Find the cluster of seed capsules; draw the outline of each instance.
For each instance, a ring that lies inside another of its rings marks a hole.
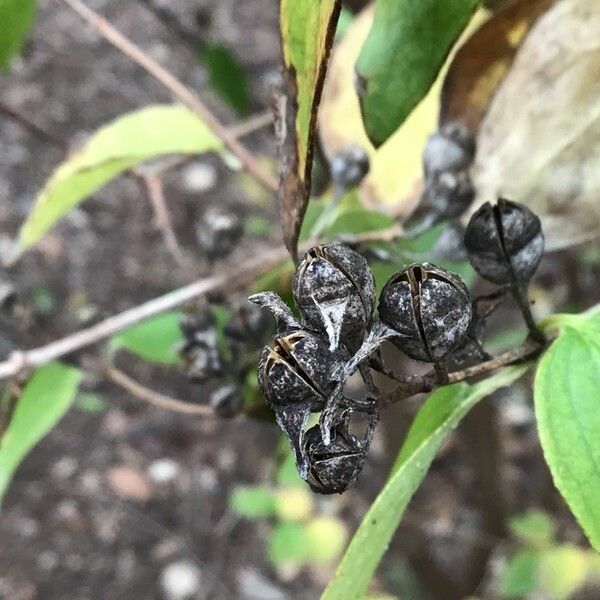
[[[430,226],[441,220],[459,218],[471,205],[475,197],[475,190],[469,172],[475,156],[475,141],[468,128],[458,123],[449,123],[429,137],[423,152],[423,161],[424,191],[421,206],[428,211],[424,225]]]
[[[252,362],[245,362],[245,358],[250,356],[266,342],[273,328],[272,317],[257,307],[248,303],[232,308],[227,321],[219,332],[213,311],[209,308],[184,314],[180,322],[180,328],[184,338],[180,353],[188,377],[193,383],[205,385],[201,400],[213,409],[216,415],[223,418],[231,418],[242,412],[243,400],[241,389],[244,383],[246,374],[252,366]]]
[[[364,465],[379,413],[379,393],[373,382],[372,371],[387,372],[378,353],[382,342],[387,339],[408,357],[433,364],[443,384],[447,361],[461,355],[468,356],[467,347],[475,343],[480,347],[477,304],[471,298],[467,287],[458,275],[429,263],[412,264],[391,276],[379,296],[378,317],[374,315],[376,299],[374,278],[366,260],[351,248],[338,243],[313,247],[305,254],[296,269],[293,285],[293,296],[300,318],[273,292],[254,295],[249,300],[272,311],[279,325],[274,340],[262,352],[258,368],[259,384],[295,454],[298,471],[316,493],[342,493],[355,482]],[[522,295],[541,258],[544,244],[540,219],[524,206],[500,198],[495,205],[485,204],[472,216],[465,232],[465,245],[471,263],[480,276]],[[344,392],[344,383],[358,370],[368,390],[363,399],[348,398]],[[361,413],[367,420],[366,432],[359,438],[348,431],[352,413]],[[319,423],[306,431],[311,413],[321,413]]]

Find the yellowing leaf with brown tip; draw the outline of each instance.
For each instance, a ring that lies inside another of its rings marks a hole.
[[[280,188],[279,193],[280,211],[285,243],[295,257],[299,233],[309,197],[316,117],[329,57],[342,0],[280,0],[280,25],[284,63],[283,78],[283,94],[277,107],[278,117],[278,140],[280,147]]]

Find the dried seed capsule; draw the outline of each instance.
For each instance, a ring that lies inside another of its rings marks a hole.
[[[243,405],[243,400],[241,395],[237,386],[232,384],[225,384],[217,388],[211,393],[209,403],[216,415],[222,418],[232,418],[239,414]]]
[[[239,240],[243,233],[244,226],[243,221],[239,215],[231,209],[220,206],[214,206],[207,209],[196,228],[196,238],[199,245],[210,259],[222,258],[229,254]]]
[[[358,186],[369,171],[370,164],[368,155],[363,147],[356,145],[350,145],[333,156],[330,165],[330,170],[332,178],[336,185],[345,190]]]
[[[304,432],[310,413],[323,409],[327,399],[337,385],[343,374],[347,357],[338,352],[331,352],[325,339],[303,330],[292,330],[276,337],[273,345],[263,348],[258,367],[258,383],[267,400],[273,407],[278,423],[286,434],[296,454],[296,462],[301,475],[305,477],[307,465],[302,449]]]
[[[497,284],[518,283],[525,283],[531,278],[538,266],[544,250],[544,239],[539,218],[525,206],[500,198],[495,206],[485,202],[472,216],[465,232],[465,244],[471,264],[481,276]]]
[[[372,320],[375,298],[375,285],[373,276],[366,260],[347,246],[337,243],[313,247],[306,253],[296,271],[293,286],[293,296],[302,317],[303,322],[309,329],[326,332],[332,349],[342,344],[353,352],[359,347]]]
[[[418,360],[437,363],[441,360],[460,343],[468,328],[472,317],[472,309],[468,290],[458,275],[429,264],[412,264],[404,270],[392,276],[382,290],[379,306],[379,313],[382,321],[396,331],[399,335],[391,340],[407,355]]]
[[[461,124],[455,123],[449,123],[430,136],[426,144],[423,154],[423,167],[426,178],[434,177],[445,171],[459,171],[468,169],[474,159],[475,151],[475,141],[468,128]]]
[[[337,375],[343,373],[344,361],[341,354],[330,351],[326,340],[306,331],[297,330],[276,337],[273,346],[266,346],[261,355],[258,372],[259,384],[269,402],[274,406],[281,406],[303,402],[308,402],[316,409],[322,407],[326,397],[335,388]]]
[[[440,217],[452,219],[460,216],[467,210],[474,200],[475,195],[475,191],[470,178],[466,171],[446,171],[441,173],[436,177],[428,180],[426,190],[426,198],[431,210]]]
[[[185,338],[184,344],[180,351],[180,355],[183,360],[186,372],[191,381],[198,383],[204,383],[213,378],[221,376],[223,372],[223,366],[218,347],[217,336],[212,315],[208,311],[192,315],[184,315],[180,322],[180,328]]]
[[[306,434],[304,447],[309,466],[306,480],[314,492],[324,494],[342,493],[349,487],[354,484],[364,465],[366,458],[366,447],[342,427],[336,427],[331,433],[331,440],[329,445],[325,445],[321,433],[320,427],[317,425],[308,430]]]

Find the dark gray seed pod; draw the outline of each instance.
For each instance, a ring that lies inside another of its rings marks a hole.
[[[200,247],[210,259],[222,258],[229,254],[239,240],[243,233],[244,227],[242,218],[235,212],[228,208],[220,206],[209,207],[196,227],[196,238]]]
[[[437,176],[428,180],[425,191],[427,200],[432,210],[435,214],[448,219],[456,218],[463,214],[473,202],[475,195],[475,191],[467,171],[446,171],[441,173]]]
[[[307,481],[313,491],[322,494],[342,493],[355,483],[365,463],[366,457],[366,448],[355,438],[342,428],[338,427],[332,430],[330,443],[326,446],[322,438],[320,427],[318,425],[313,427],[306,432],[304,447],[308,463]]]
[[[468,290],[458,275],[429,264],[412,264],[404,270],[392,276],[385,285],[380,296],[379,311],[381,320],[398,333],[392,340],[403,352],[412,358],[427,362],[438,362],[459,345],[469,326],[472,316],[472,308]]]
[[[345,148],[333,156],[330,165],[330,170],[332,178],[335,184],[343,189],[349,189],[358,186],[369,171],[370,164],[368,155],[363,147],[356,145],[350,145]]]
[[[216,415],[222,418],[232,418],[238,415],[242,408],[244,402],[237,386],[233,384],[226,384],[217,388],[211,393],[209,403]]]
[[[423,154],[423,169],[426,178],[434,177],[445,171],[459,171],[468,169],[473,161],[475,153],[475,141],[468,128],[458,123],[450,123],[445,125],[438,131],[431,135],[427,141]]]
[[[307,403],[315,410],[320,409],[344,372],[345,358],[342,353],[330,351],[327,340],[306,331],[293,330],[276,337],[273,345],[264,347],[259,361],[258,372],[259,384],[267,400],[274,406],[284,406],[290,404]]]
[[[218,347],[217,334],[214,327],[214,320],[209,311],[199,313],[183,315],[180,322],[180,327],[185,339],[183,346],[179,352],[184,364],[186,372],[190,380],[196,383],[204,383],[223,374],[223,365]]]
[[[219,354],[215,336],[215,339],[205,343],[198,343],[186,344],[181,351],[181,355],[184,363],[186,373],[191,382],[198,383],[205,383],[210,380],[223,375],[223,365]]]
[[[363,257],[344,245],[337,243],[313,247],[306,253],[296,271],[293,286],[293,296],[302,317],[303,322],[309,329],[326,332],[332,349],[342,345],[353,351],[359,347],[372,320],[375,298],[375,282],[367,261]]]
[[[306,477],[308,465],[303,449],[304,431],[311,412],[320,411],[325,407],[328,398],[344,375],[344,369],[348,356],[338,352],[331,352],[325,339],[305,331],[292,329],[275,338],[274,345],[263,348],[258,367],[258,379],[259,385],[266,399],[272,405],[278,424],[286,435],[291,446],[295,452],[297,468],[302,477]]]
[[[465,244],[471,264],[482,277],[498,284],[504,284],[518,282],[523,283],[528,281],[534,274],[540,262],[544,248],[544,239],[540,219],[531,211],[523,205],[500,198],[495,206],[485,202],[472,216],[465,232]]]

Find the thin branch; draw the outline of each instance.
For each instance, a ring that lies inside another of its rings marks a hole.
[[[180,267],[185,266],[185,257],[176,236],[172,223],[169,211],[166,204],[162,180],[159,176],[152,173],[147,173],[139,169],[134,169],[133,172],[145,190],[154,212],[156,226],[162,233],[166,247]]]
[[[489,360],[459,371],[449,372],[447,382],[448,384],[457,383],[490,373],[503,367],[527,361],[537,357],[547,346],[529,339],[516,348],[503,353]],[[434,369],[421,376],[408,378],[395,389],[382,398],[381,406],[386,407],[419,393],[426,393],[430,392],[440,385],[438,376]]]
[[[104,18],[91,9],[80,0],[62,0],[67,4],[106,39],[154,77],[168,89],[185,105],[198,115],[213,132],[240,161],[243,168],[267,189],[276,192],[278,188],[277,180],[262,169],[255,156],[242,145],[236,138],[213,114],[194,93],[135,44],[117,30]]]
[[[64,151],[68,151],[68,144],[61,138],[47,131],[27,117],[8,106],[3,103],[0,103],[0,114],[5,116],[12,120],[25,130],[41,141]]]
[[[25,351],[20,350],[12,353],[6,361],[0,363],[0,381],[41,366],[66,355],[97,343],[146,319],[176,308],[192,300],[220,290],[232,291],[238,289],[242,289],[267,271],[289,259],[289,253],[284,246],[268,248],[244,262],[234,269],[195,282],[106,319],[90,327],[41,347]],[[364,235],[368,235],[370,242],[374,240],[373,232],[346,238],[349,243],[362,243]],[[319,242],[319,240],[309,240],[299,249],[303,252]],[[388,236],[387,230],[383,230],[382,235]]]
[[[110,364],[104,371],[104,373],[108,379],[137,398],[142,400],[162,409],[190,415],[207,416],[215,416],[212,410],[209,406],[195,404],[167,396],[144,386],[120,370]]]
[[[287,250],[283,247],[277,247],[261,253],[232,270],[221,274],[202,279],[133,308],[108,318],[95,325],[44,346],[30,350],[13,352],[8,359],[0,364],[0,380],[10,377],[18,373],[41,366],[68,354],[99,342],[146,319],[178,307],[194,299],[219,290],[241,288],[288,257]]]
[[[270,125],[274,123],[274,117],[272,111],[265,111],[252,116],[242,121],[227,128],[232,136],[239,139]]]

